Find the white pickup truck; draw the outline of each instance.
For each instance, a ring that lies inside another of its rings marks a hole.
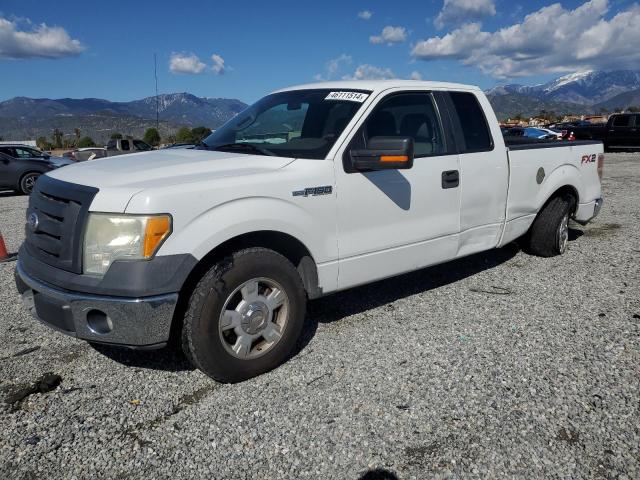
[[[391,80],[323,83],[287,88],[266,96],[215,131],[196,148],[132,154],[137,158],[110,158],[70,166],[40,177],[28,205],[26,235],[16,268],[16,283],[25,303],[44,324],[86,341],[140,348],[160,347],[177,337],[192,364],[218,381],[240,381],[275,368],[289,357],[303,328],[306,300],[501,246],[520,238],[527,251],[544,257],[562,254],[567,247],[569,218],[584,224],[597,215],[602,204],[600,179],[604,160],[601,142],[544,142],[506,146],[487,98],[478,88],[448,83]]]

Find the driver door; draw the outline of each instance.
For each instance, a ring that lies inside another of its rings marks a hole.
[[[374,104],[335,163],[338,207],[339,274],[338,287],[342,289],[441,262],[456,256],[460,223],[459,159],[446,133],[433,95],[427,91],[390,93]],[[356,171],[351,167],[349,153],[351,149],[366,148],[367,140],[377,136],[413,137],[415,156],[413,168],[400,170]]]

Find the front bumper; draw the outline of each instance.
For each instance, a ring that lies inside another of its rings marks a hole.
[[[178,293],[173,293],[137,298],[89,294],[69,291],[57,288],[36,279],[26,273],[19,258],[16,268],[16,284],[25,305],[37,319],[46,325],[65,334],[93,342],[112,344],[134,348],[160,348],[168,342],[174,310],[178,299]]]

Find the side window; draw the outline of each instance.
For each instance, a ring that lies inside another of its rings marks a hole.
[[[365,122],[362,132],[365,145],[371,138],[379,136],[393,136],[410,137],[414,139],[414,150],[416,158],[440,154],[444,154],[445,150],[444,136],[431,94],[427,93],[408,93],[393,95],[381,101]]]
[[[613,126],[616,127],[625,127],[629,126],[630,121],[631,117],[630,115],[619,115],[615,117],[614,116]]]
[[[22,148],[15,148],[16,156],[18,158],[32,158],[33,156],[29,150]]]
[[[640,114],[636,114],[635,117],[635,125],[636,127],[640,127]]]
[[[485,151],[489,151],[493,149],[493,142],[489,128],[483,111],[475,95],[471,93],[459,92],[450,92],[450,97],[459,120],[460,128],[464,142],[460,153],[465,153]]]
[[[121,149],[124,151],[129,151],[130,149],[129,140],[121,140]]]
[[[13,148],[7,147],[0,147],[0,153],[7,155],[11,157],[15,157],[15,153],[13,150]]]
[[[140,151],[146,151],[151,150],[151,147],[147,144],[146,143],[139,140],[133,140],[133,143],[136,149]]]
[[[109,140],[107,144],[107,149],[112,150],[117,148],[117,141],[114,139],[110,140]]]

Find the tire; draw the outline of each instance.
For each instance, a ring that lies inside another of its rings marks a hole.
[[[31,193],[36,182],[41,173],[37,172],[28,172],[21,177],[19,184],[19,190],[22,194],[27,195]]]
[[[302,331],[306,310],[306,295],[301,278],[295,267],[283,256],[266,248],[248,248],[235,253],[216,264],[203,276],[192,292],[183,321],[181,338],[183,351],[194,366],[215,380],[224,383],[233,383],[245,380],[274,369],[289,358]]]
[[[532,254],[543,257],[550,257],[563,254],[566,250],[568,242],[568,221],[575,204],[575,198],[569,194],[560,194],[550,199],[540,212],[534,221],[527,235],[526,242],[527,251]]]

